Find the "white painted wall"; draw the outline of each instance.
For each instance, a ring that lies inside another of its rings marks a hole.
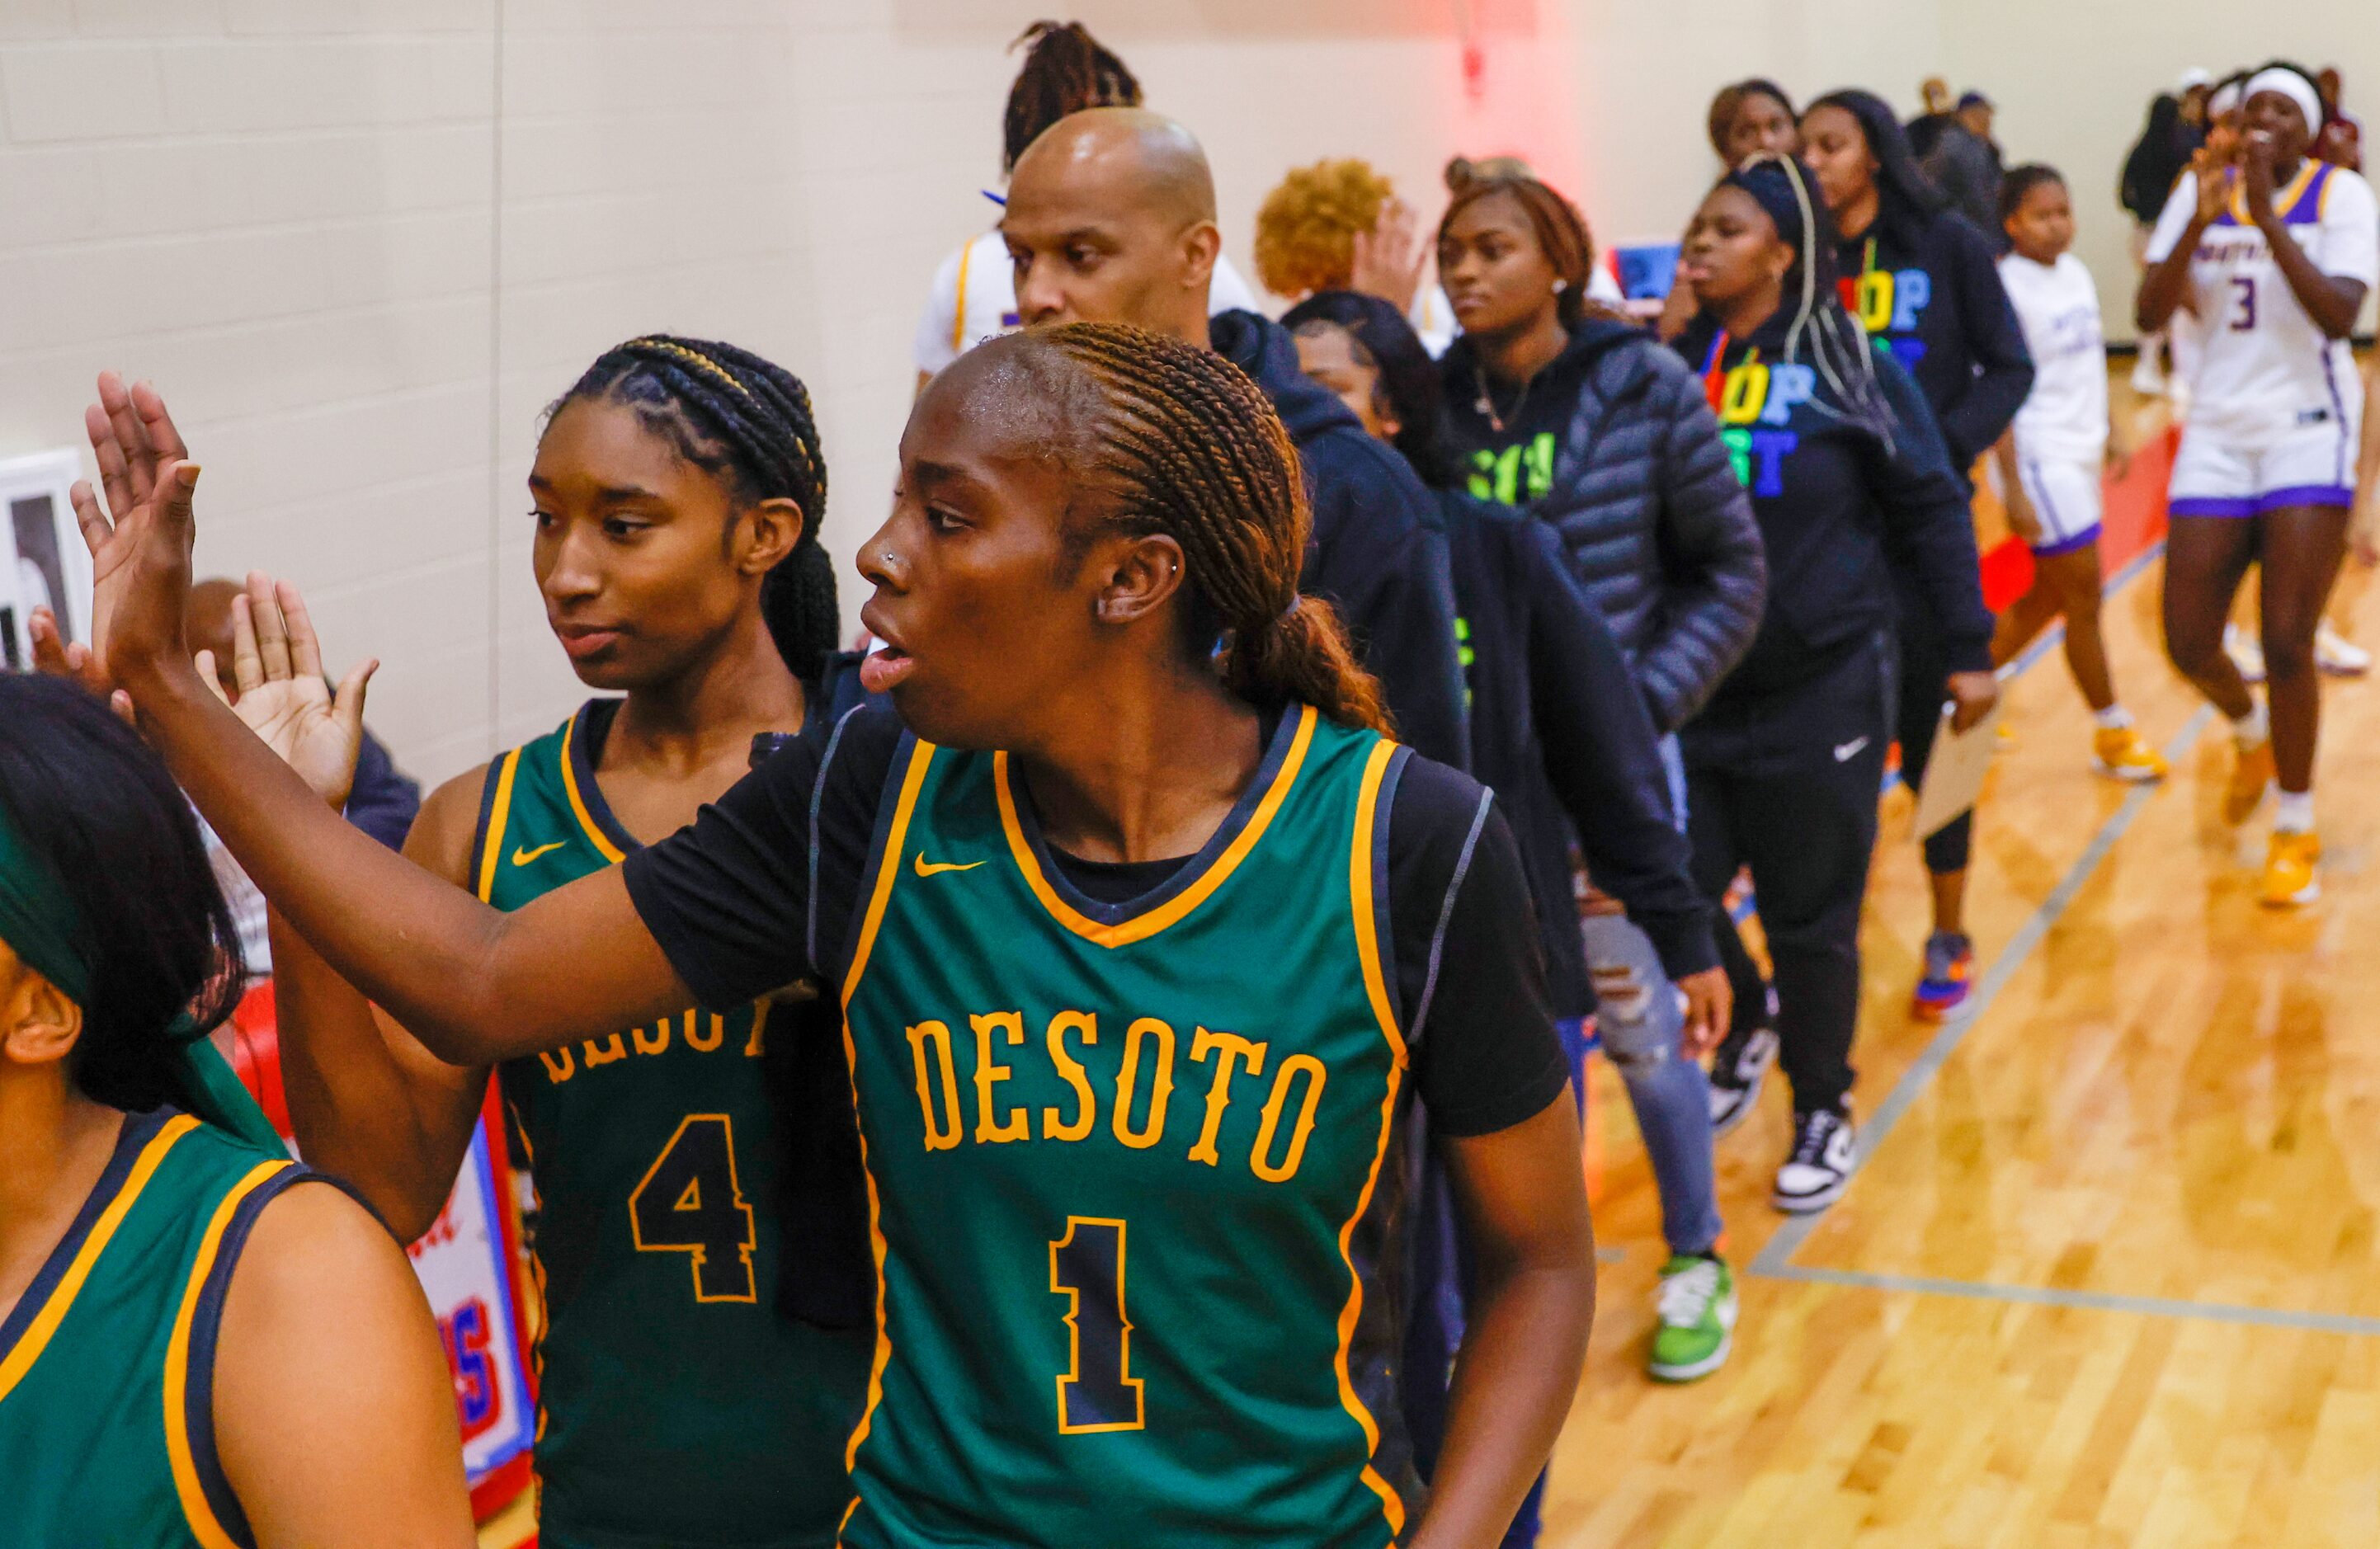
[[[967,0],[0,0],[0,456],[77,441],[91,373],[105,365],[152,377],[167,391],[208,467],[200,563],[213,572],[273,567],[306,586],[338,657],[380,655],[372,721],[417,773],[439,779],[552,724],[581,693],[546,632],[528,571],[524,479],[540,411],[603,345],[654,328],[731,338],[785,362],[811,383],[834,473],[825,539],[844,558],[880,519],[912,381],[907,345],[929,275],[946,250],[991,220],[1010,37],[1040,8]],[[1607,241],[1671,236],[1715,170],[1701,134],[1704,103],[1721,81],[1761,70],[1802,94],[1862,80],[1905,103],[1933,69],[1997,94],[2009,152],[2067,165],[2082,197],[2086,248],[2119,317],[2130,293],[2112,181],[2149,92],[2184,66],[2289,51],[2340,63],[2380,107],[2380,34],[2365,0],[2306,0],[2257,16],[2215,0],[1207,0],[1196,6],[1089,0],[1077,13],[1132,62],[1154,104],[1192,125],[1214,161],[1228,248],[1246,268],[1254,208],[1286,166],[1331,154],[1366,154],[1433,212],[1444,157],[1519,150],[1579,197]]]

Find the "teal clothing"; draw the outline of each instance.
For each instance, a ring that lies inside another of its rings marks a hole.
[[[1151,894],[1104,905],[1075,890],[1054,863],[1003,754],[951,750],[907,739],[896,760],[843,994],[880,1273],[879,1377],[852,1451],[856,1506],[842,1537],[854,1549],[990,1543],[1171,1549],[1233,1543],[1380,1549],[1420,1513],[1394,1385],[1390,1205],[1398,1196],[1409,1058],[1386,962],[1387,799],[1408,756],[1395,744],[1292,706],[1246,794],[1206,848]]]
[[[771,1010],[765,999],[720,1014],[689,1009],[643,1027],[611,1030],[504,1065],[500,1077],[538,1193],[533,1266],[547,1313],[538,1355],[541,1543],[568,1549],[668,1545],[800,1547],[830,1545],[850,1497],[843,1453],[866,1390],[868,1332],[824,1330],[782,1315],[776,1291],[788,1251],[777,1206],[784,1145],[761,1076]],[[594,776],[601,743],[618,701],[594,700],[554,732],[498,758],[487,771],[472,876],[479,896],[507,911],[620,860],[638,846],[611,814]]]
[[[125,1116],[117,1145],[89,1198],[0,1329],[0,1541],[28,1549],[250,1549],[254,1538],[216,1458],[212,1413],[214,1354],[225,1292],[258,1215],[288,1186],[315,1178],[278,1149],[268,1150],[170,1107]]]

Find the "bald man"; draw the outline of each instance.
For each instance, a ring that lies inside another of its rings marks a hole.
[[[1208,288],[1220,248],[1212,178],[1203,150],[1186,127],[1143,109],[1098,107],[1064,117],[1036,139],[1015,164],[1001,229],[1013,261],[1020,319],[1026,327],[1080,321],[1130,323],[1217,351],[1245,370],[1269,395],[1298,448],[1313,508],[1315,526],[1300,588],[1331,601],[1350,627],[1364,663],[1380,680],[1401,739],[1437,760],[1465,768],[1468,752],[1450,574],[1430,494],[1398,452],[1372,437],[1337,398],[1304,375],[1291,336],[1259,313],[1239,309],[1208,315]]]

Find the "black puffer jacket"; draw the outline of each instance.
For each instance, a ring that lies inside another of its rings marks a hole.
[[[1672,732],[1693,716],[1750,645],[1761,619],[1767,575],[1759,530],[1701,384],[1672,353],[1641,330],[1616,321],[1590,317],[1577,325],[1564,352],[1534,380],[1506,423],[1484,403],[1477,363],[1467,339],[1458,338],[1442,361],[1446,401],[1455,441],[1473,470],[1469,490],[1476,497],[1524,504],[1560,536],[1571,568],[1598,607],[1632,665],[1658,730]]]

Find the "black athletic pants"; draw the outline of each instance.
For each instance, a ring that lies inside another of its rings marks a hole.
[[[1696,885],[1716,903],[1741,865],[1749,867],[1774,970],[1781,1065],[1790,1080],[1797,1111],[1839,1106],[1854,1080],[1851,1056],[1860,1001],[1859,922],[1877,828],[1878,794],[1893,715],[1892,658],[1889,641],[1880,637],[1863,645],[1812,680],[1753,700],[1725,696],[1682,733]]]

